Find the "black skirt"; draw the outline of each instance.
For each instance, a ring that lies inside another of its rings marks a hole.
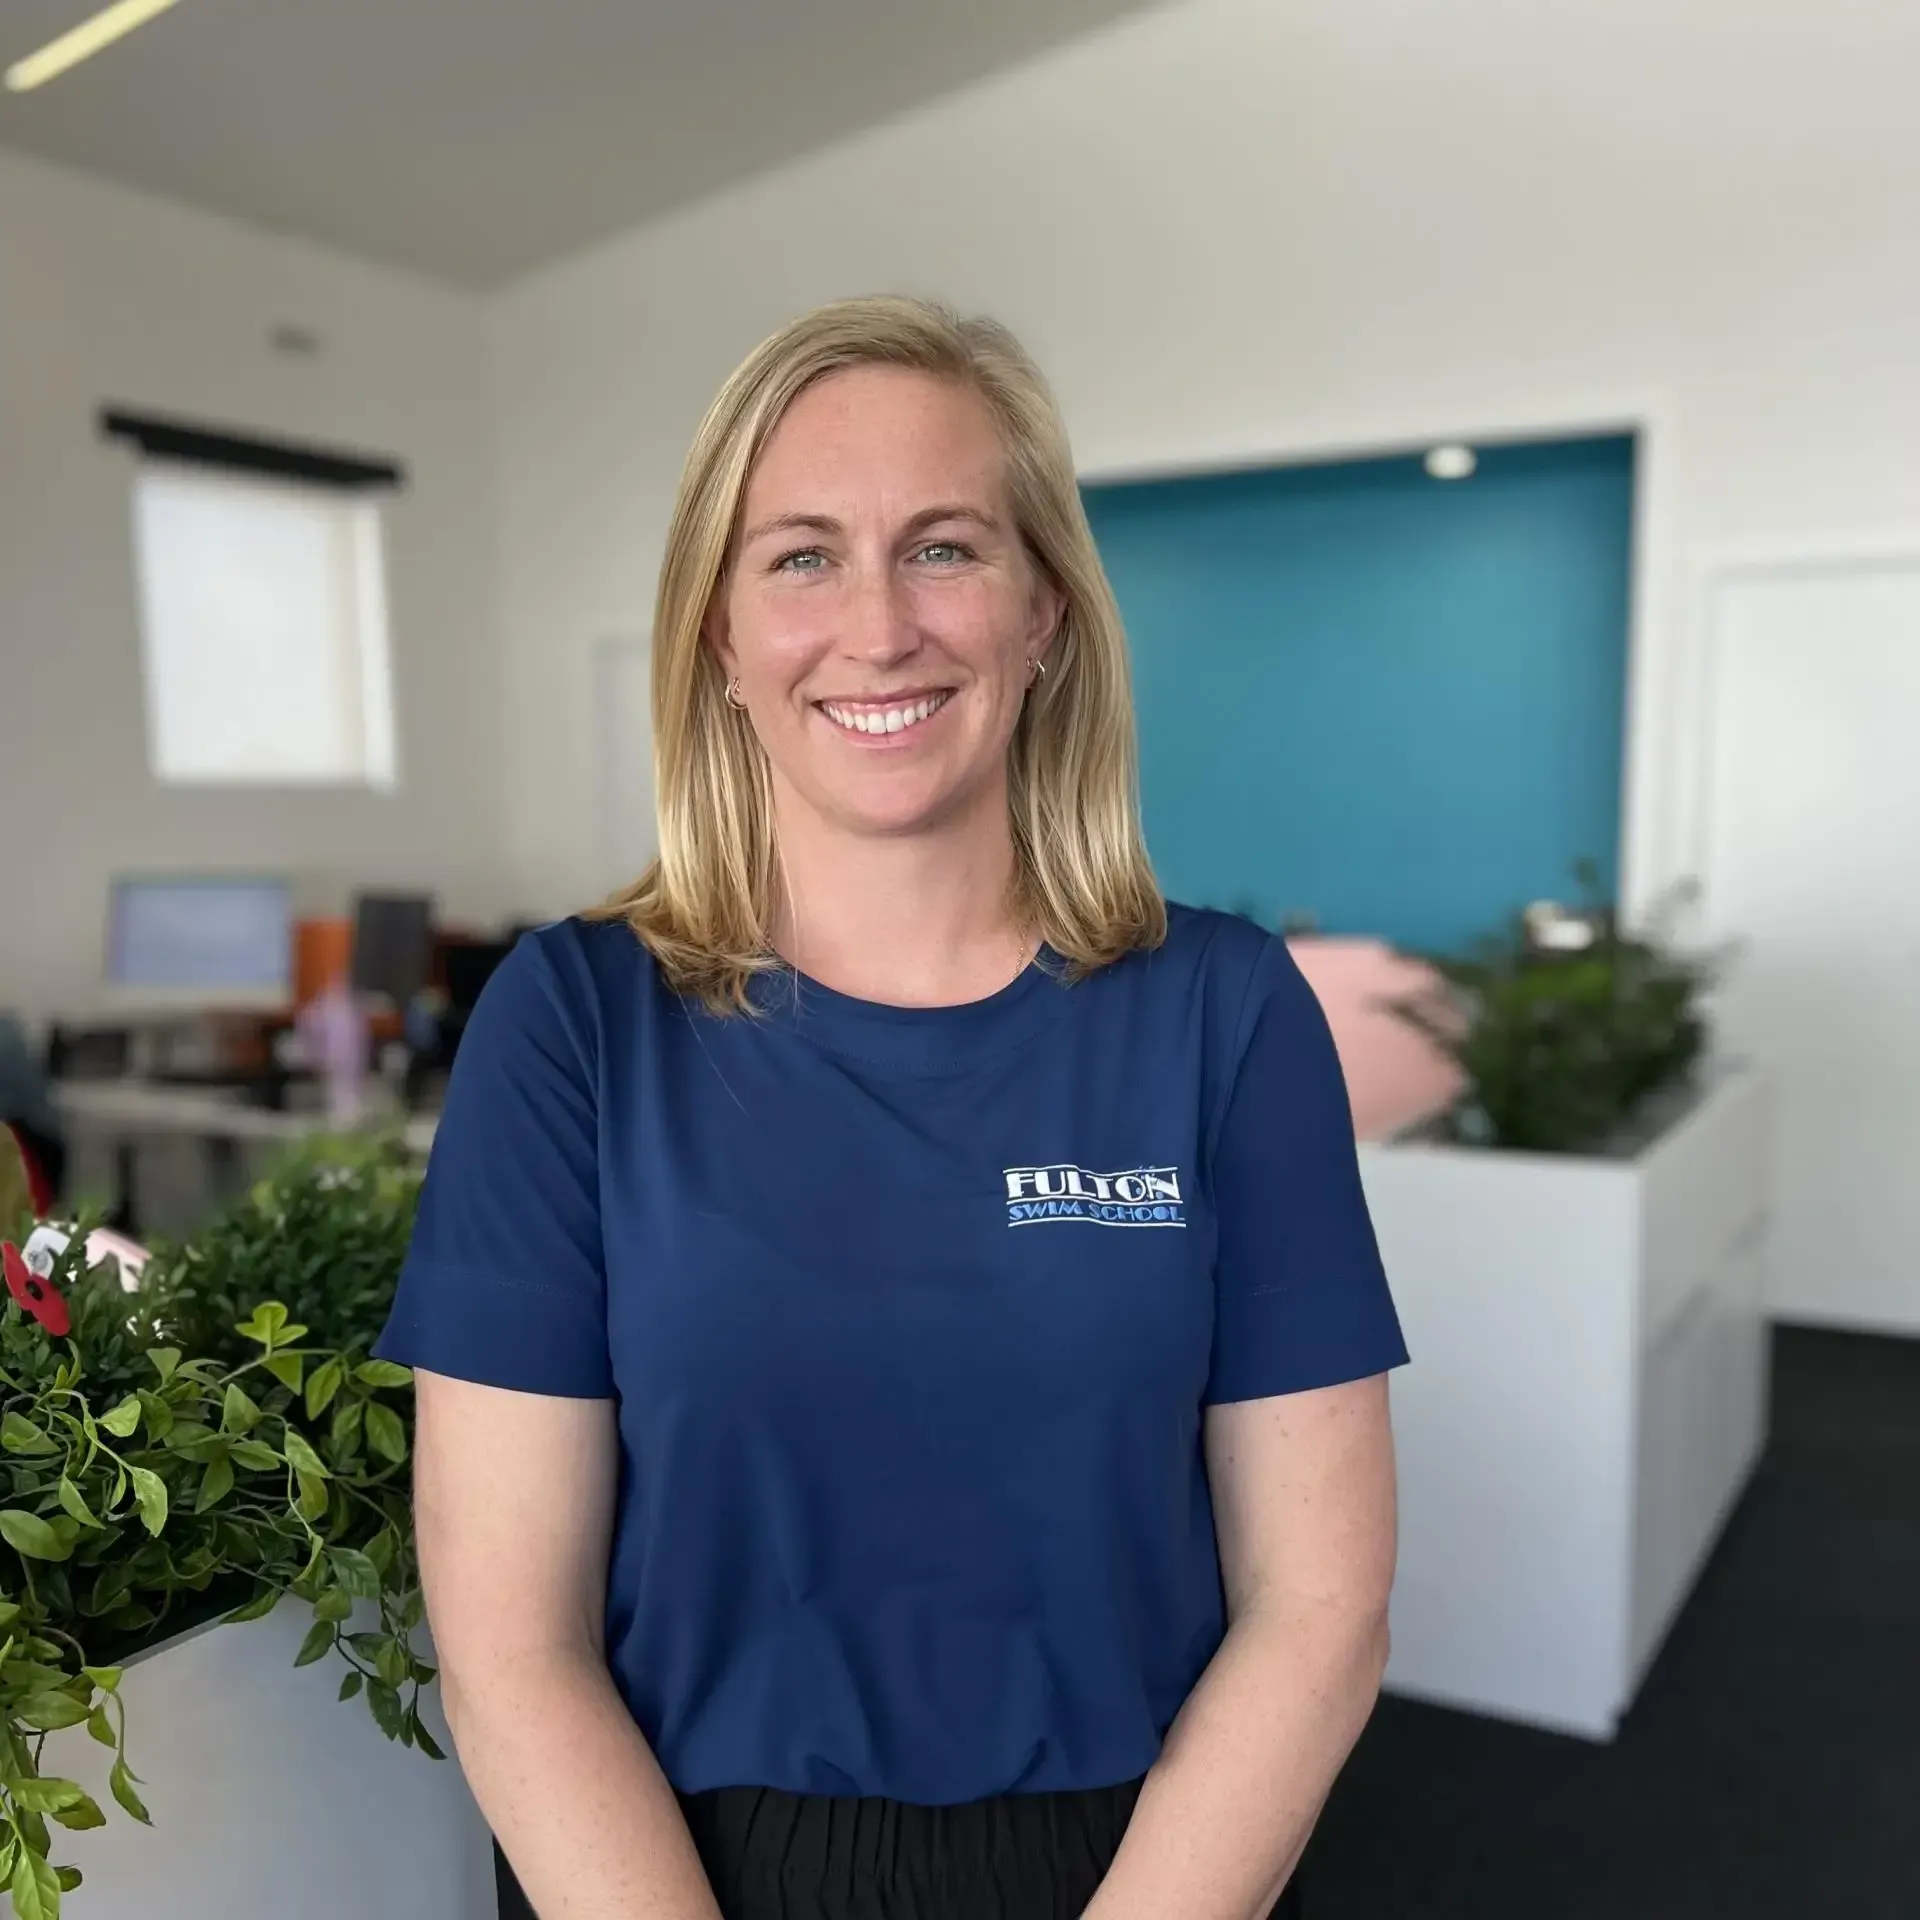
[[[949,1807],[925,1807],[877,1798],[836,1798],[743,1787],[680,1796],[681,1807],[725,1920],[1078,1920],[1108,1869],[1127,1826],[1142,1783],[1088,1791],[1015,1794]],[[531,1911],[502,1862],[500,1920],[526,1920]],[[1271,1920],[1300,1920],[1299,1892],[1289,1887]]]

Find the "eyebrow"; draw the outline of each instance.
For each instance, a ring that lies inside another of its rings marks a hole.
[[[777,533],[796,531],[807,531],[830,534],[842,531],[841,523],[831,516],[803,513],[789,513],[770,518],[744,531],[740,544],[745,545]]]
[[[801,531],[832,535],[844,532],[844,525],[831,515],[797,512],[772,517],[746,530],[741,537],[743,547],[778,533]],[[983,508],[962,503],[940,503],[921,510],[910,518],[903,531],[908,537],[933,525],[954,521],[970,522],[989,532],[1000,532],[1000,522]]]

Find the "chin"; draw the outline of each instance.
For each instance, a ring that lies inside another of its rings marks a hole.
[[[834,809],[834,815],[846,829],[861,836],[879,838],[898,838],[935,830],[951,818],[955,808],[935,802],[911,807],[898,805],[868,806],[849,804]]]
[[[897,837],[940,828],[965,810],[966,791],[949,782],[870,782],[823,793],[824,812],[850,832],[879,837]]]

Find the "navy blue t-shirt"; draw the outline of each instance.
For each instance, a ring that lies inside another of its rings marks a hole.
[[[523,938],[489,984],[461,1044],[383,1354],[440,1373],[532,1393],[617,1399],[622,1473],[606,1605],[607,1658],[620,1691],[672,1783],[685,1792],[736,1784],[947,1805],[1009,1791],[1102,1787],[1141,1775],[1225,1631],[1223,1595],[1201,1440],[1205,1407],[1349,1381],[1406,1359],[1362,1196],[1343,1081],[1320,1008],[1281,942],[1239,918],[1173,908],[1168,941],[1070,985],[1043,960],[984,1002],[920,1010],[865,1003],[786,974],[761,981],[759,1015],[715,1017],[671,992],[624,925],[567,921]]]

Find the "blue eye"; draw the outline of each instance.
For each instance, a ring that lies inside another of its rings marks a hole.
[[[793,573],[807,573],[815,571],[824,565],[824,555],[817,549],[803,549],[784,554],[775,562],[772,570]]]
[[[973,557],[971,549],[958,542],[935,542],[926,544],[919,551],[919,557],[929,560],[934,565],[952,565]]]

